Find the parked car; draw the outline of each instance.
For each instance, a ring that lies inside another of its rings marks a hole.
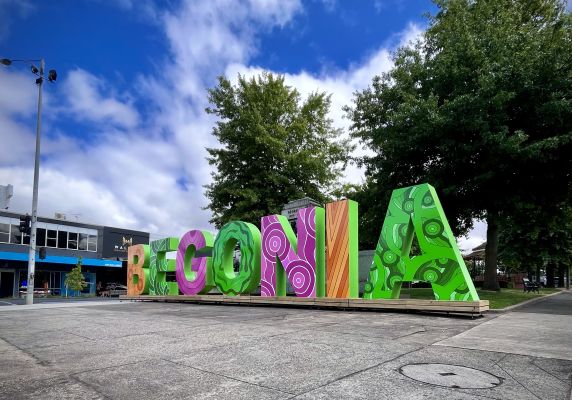
[[[107,291],[114,290],[127,290],[127,286],[117,283],[108,283],[106,286],[105,290],[109,290]]]

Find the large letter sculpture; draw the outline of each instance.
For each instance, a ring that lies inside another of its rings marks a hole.
[[[297,220],[297,239],[286,217],[279,215],[264,216],[261,221],[262,239],[261,278],[261,296],[286,296],[286,275],[295,292],[296,296],[303,297],[324,297],[325,282],[324,275],[325,271],[324,258],[325,247],[324,238],[324,209],[319,207],[310,207],[298,211]]]
[[[399,298],[402,281],[423,281],[431,283],[436,300],[479,300],[478,296],[460,253],[434,188],[429,183],[415,186],[394,190],[391,199],[370,270],[369,279],[365,286],[364,299],[387,298]],[[409,257],[414,233],[418,239],[421,255]]]
[[[223,226],[215,239],[213,251],[213,266],[214,280],[217,287],[223,294],[234,296],[240,294],[247,294],[257,288],[260,282],[260,256],[261,242],[260,231],[252,224],[239,221],[235,222],[231,222]],[[233,257],[237,243],[240,243],[240,261],[238,273],[234,273]]]
[[[358,203],[351,200],[343,200],[332,203],[326,204],[327,270],[327,278],[326,287],[327,297],[332,298],[357,298],[359,295],[359,275],[358,234]]]
[[[149,245],[141,245],[135,245],[128,247],[128,262],[127,267],[128,271],[127,288],[127,295],[131,296],[135,296],[148,293],[149,286],[149,282],[148,278],[149,274],[149,266],[150,258]]]
[[[176,278],[180,291],[185,295],[191,295],[207,293],[214,287],[214,281],[212,271],[211,253],[214,240],[210,232],[198,230],[193,230],[186,233],[181,237],[177,253],[176,266]]]
[[[166,256],[167,252],[176,251],[179,243],[179,238],[170,237],[168,238],[157,240],[151,242],[150,270],[149,279],[149,294],[154,295],[179,295],[178,286],[177,282],[167,282],[166,277],[167,272],[176,272],[176,261],[173,259],[167,259]]]

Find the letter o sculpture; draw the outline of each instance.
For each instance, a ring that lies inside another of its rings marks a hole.
[[[214,280],[217,287],[223,294],[234,296],[240,294],[244,294],[249,293],[258,287],[260,283],[260,269],[261,235],[259,230],[255,225],[240,221],[236,221],[224,225],[215,239],[213,251],[213,264]],[[233,267],[233,257],[236,245],[239,241],[240,245],[241,259],[238,273],[235,273]]]

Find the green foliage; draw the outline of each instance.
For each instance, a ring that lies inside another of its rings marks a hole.
[[[302,103],[300,93],[284,84],[284,77],[265,73],[249,80],[239,75],[237,85],[232,85],[228,79],[220,76],[217,87],[209,90],[209,100],[212,106],[205,111],[220,118],[212,132],[221,144],[221,148],[209,148],[209,162],[218,169],[213,175],[213,183],[206,186],[206,192],[213,215],[211,221],[218,228],[230,221],[239,220],[258,225],[262,216],[280,212],[283,205],[289,201],[307,196],[321,202],[327,201],[347,160],[351,147],[347,141],[339,140],[340,131],[332,127],[332,122],[327,116],[330,106],[330,97],[323,93],[313,93]]]
[[[355,95],[354,104],[345,109],[352,122],[351,133],[375,152],[359,160],[366,166],[366,182],[363,192],[356,193],[365,222],[377,226],[377,230],[359,232],[365,243],[374,243],[381,227],[391,190],[398,187],[428,182],[436,187],[454,233],[463,235],[471,226],[474,218],[486,218],[490,228],[501,224],[527,205],[536,209],[569,201],[571,192],[572,116],[572,20],[560,0],[438,0],[439,12],[430,18],[430,25],[422,40],[410,47],[399,49],[395,55],[395,65],[392,70],[374,78],[371,86]],[[496,234],[492,236],[486,266],[496,276]],[[521,229],[530,229],[531,223],[524,218]]]
[[[86,284],[85,278],[82,272],[81,273],[82,261],[79,257],[76,265],[66,276],[64,284],[68,288],[72,290],[80,291],[87,287],[87,282]]]
[[[499,257],[505,265],[517,271],[536,271],[537,267],[543,268],[548,264],[553,264],[558,266],[567,267],[572,266],[572,207],[569,203],[559,204],[547,204],[540,208],[535,205],[519,203],[519,208],[509,216],[505,220],[501,226],[500,249]]]

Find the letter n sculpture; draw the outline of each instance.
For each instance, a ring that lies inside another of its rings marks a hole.
[[[286,217],[279,215],[264,216],[261,221],[262,233],[261,287],[261,296],[286,296],[286,275],[297,297],[323,297],[325,288],[324,231],[324,209],[320,207],[310,207],[298,211],[297,220],[297,239]]]

